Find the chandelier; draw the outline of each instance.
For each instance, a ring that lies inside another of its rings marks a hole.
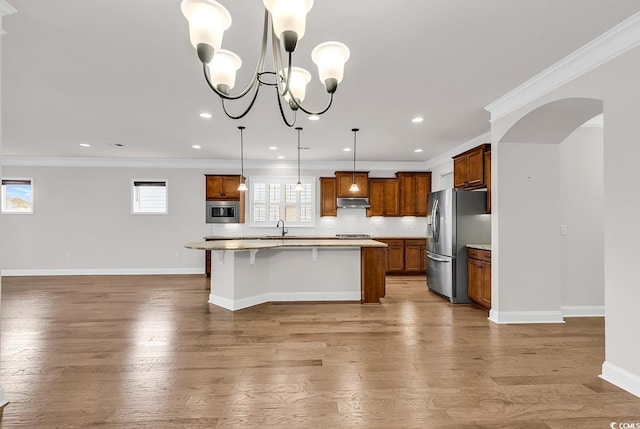
[[[329,95],[326,107],[319,111],[310,111],[302,105],[306,91],[306,86],[311,80],[311,74],[305,69],[292,66],[292,55],[299,41],[305,34],[306,15],[313,6],[313,0],[263,0],[265,8],[261,50],[255,71],[246,86],[234,94],[230,93],[235,85],[236,73],[243,63],[235,53],[221,48],[224,31],[231,26],[231,16],[225,7],[213,0],[183,0],[181,4],[182,12],[189,23],[190,40],[203,66],[204,77],[208,85],[221,99],[224,112],[231,119],[242,119],[252,108],[257,97],[260,87],[264,85],[274,87],[278,95],[277,100],[282,119],[287,126],[291,127],[295,124],[296,112],[300,110],[309,115],[322,115],[330,108],[338,85],[343,80],[344,66],[350,55],[348,47],[342,43],[333,41],[322,43],[314,48],[311,55],[313,62],[317,65],[319,77]],[[229,113],[225,103],[246,97],[250,100],[245,110],[236,115]],[[265,60],[269,36],[270,36],[274,70],[265,70]],[[285,113],[285,102],[293,113],[293,117],[290,121]]]

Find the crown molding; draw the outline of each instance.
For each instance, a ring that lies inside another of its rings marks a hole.
[[[7,33],[2,28],[2,17],[8,15],[12,14],[17,12],[17,10],[4,0],[0,0],[0,36],[1,36]]]
[[[224,170],[239,170],[239,160],[191,159],[139,158],[109,158],[87,157],[34,157],[2,156],[0,160],[2,166],[43,167],[101,167],[124,168],[192,168],[209,170],[213,169]],[[357,163],[357,169],[362,171],[371,170],[407,171],[414,170],[426,170],[425,162],[410,162],[362,161]],[[306,169],[323,170],[346,170],[350,171],[353,167],[353,161],[302,161],[300,166]],[[271,169],[276,170],[297,168],[297,161],[245,160],[245,168],[254,169]]]
[[[640,45],[640,12],[638,12],[585,45],[492,103],[484,108],[491,113],[491,121],[494,121],[522,107],[536,99],[556,89],[624,53]]]
[[[453,157],[459,154],[482,144],[491,142],[491,136],[490,132],[487,132],[470,140],[442,154],[427,161],[425,167],[426,169],[430,169],[452,161]]]

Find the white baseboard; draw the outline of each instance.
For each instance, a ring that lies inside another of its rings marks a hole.
[[[640,398],[640,376],[636,375],[617,366],[605,361],[602,366],[602,374],[599,376],[606,381]]]
[[[488,319],[493,322],[499,324],[526,324],[549,323],[564,323],[562,311],[528,311],[506,312],[499,312],[493,309],[490,311]]]
[[[605,317],[605,306],[561,306],[561,311],[564,317]]]
[[[61,276],[84,275],[154,275],[187,274],[204,274],[204,267],[197,267],[195,268],[124,268],[106,269],[102,268],[90,269],[46,269],[24,270],[2,270],[0,274],[4,277],[13,276]]]
[[[211,294],[210,294],[208,303],[233,311],[234,311],[269,302],[283,302],[336,301],[354,301],[358,302],[362,299],[360,292],[294,292],[290,293],[266,293],[240,299],[234,300]]]

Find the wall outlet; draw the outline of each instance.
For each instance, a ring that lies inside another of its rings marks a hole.
[[[567,235],[567,225],[560,225],[560,234],[564,236]]]

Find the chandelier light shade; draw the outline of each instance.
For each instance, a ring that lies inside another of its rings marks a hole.
[[[212,59],[212,61],[208,64],[211,81],[221,93],[228,94],[235,85],[236,72],[241,67],[242,63],[241,59],[237,55],[230,51],[219,49]]]
[[[307,84],[311,81],[311,74],[306,70],[302,68],[298,67],[291,67],[291,78],[289,79],[289,83],[290,93],[285,94],[284,97],[287,102],[291,103],[291,94],[299,102],[303,101],[305,97],[306,93],[306,88]],[[286,79],[286,70],[283,70],[282,74]]]
[[[337,85],[343,80],[344,70],[344,66],[350,56],[350,51],[343,43],[331,41],[323,43],[317,46],[312,52],[312,61],[318,66],[319,79],[325,86],[328,92],[333,92],[337,89]]]
[[[194,48],[198,49],[198,45],[203,44],[209,45],[215,50],[220,49],[222,42],[224,31],[230,27],[232,20],[228,10],[217,2],[212,0],[191,0],[182,2],[181,9],[183,14],[189,22],[190,41]]]
[[[304,187],[301,182],[300,173],[300,148],[301,150],[300,141],[300,134],[303,128],[299,127],[296,127],[297,135],[297,166],[298,180],[295,186],[295,191],[300,192],[304,190]]]
[[[294,126],[298,109],[309,115],[319,116],[328,111],[332,104],[334,95],[344,76],[344,67],[350,56],[349,48],[344,44],[334,41],[322,43],[312,51],[312,59],[318,69],[319,78],[329,96],[325,107],[317,111],[309,110],[301,104],[305,99],[306,85],[312,80],[309,72],[293,65],[292,57],[298,43],[305,33],[306,17],[313,5],[313,0],[263,0],[264,8],[264,17],[261,49],[255,70],[247,84],[240,90],[235,93],[231,92],[235,85],[236,72],[242,66],[242,60],[235,53],[221,48],[224,33],[230,26],[232,21],[231,16],[227,9],[215,0],[182,0],[181,11],[189,23],[189,32],[191,44],[196,48],[198,57],[202,63],[205,80],[212,91],[222,99],[223,110],[228,117],[234,119],[241,119],[252,109],[261,86],[272,86],[277,92],[278,105],[283,122],[290,127]],[[238,100],[245,97],[248,99],[247,105],[237,114],[231,113],[227,108],[227,102]],[[273,70],[265,70],[265,59],[269,45],[273,60]],[[288,104],[290,113],[286,113],[283,104]]]
[[[247,191],[248,189],[247,185],[246,184],[246,179],[244,175],[243,162],[243,152],[244,154],[243,145],[243,132],[246,127],[244,126],[237,126],[240,131],[241,153],[241,176],[240,183],[238,187],[239,192],[240,191]]]
[[[357,132],[360,130],[357,128],[353,128],[352,131],[354,134],[353,155],[353,166],[352,179],[352,183],[349,190],[351,192],[359,192],[359,188],[357,184],[355,179],[356,163],[356,146]]]

